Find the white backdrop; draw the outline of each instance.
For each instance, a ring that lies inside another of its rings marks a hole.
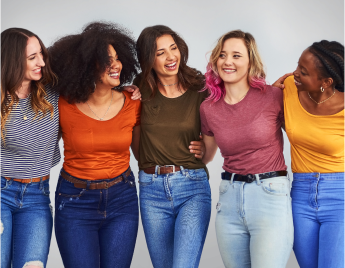
[[[216,41],[222,34],[231,30],[239,29],[252,33],[256,40],[266,67],[268,80],[271,84],[279,77],[287,72],[293,71],[303,50],[314,42],[322,39],[333,40],[344,43],[344,0],[270,0],[246,0],[236,1],[216,0],[212,1],[198,0],[177,0],[173,1],[159,0],[127,0],[123,1],[105,0],[61,0],[57,1],[47,0],[43,1],[33,0],[1,0],[1,31],[11,27],[19,27],[29,29],[38,35],[47,47],[60,36],[78,32],[86,23],[96,20],[114,21],[123,25],[131,30],[136,38],[145,27],[160,24],[167,25],[181,35],[187,43],[190,50],[189,65],[205,72],[206,60],[206,53],[212,49]],[[212,213],[210,225],[199,267],[206,268],[214,268],[223,267],[216,240],[214,223],[216,210],[215,206],[218,200],[218,188],[223,159],[218,151],[215,160],[208,165],[210,172],[210,181],[212,192]],[[148,252],[142,227],[140,224],[132,266],[141,268],[152,267]],[[54,234],[53,234],[47,268],[63,267]],[[59,165],[53,168],[51,172],[51,199],[54,207],[54,194],[59,172],[62,165],[62,160]],[[289,143],[285,135],[284,155],[287,165],[290,166],[290,154]],[[299,267],[292,252],[287,268]],[[131,166],[136,176],[138,170],[136,161],[131,157]],[[60,147],[63,153],[63,145],[61,141]]]

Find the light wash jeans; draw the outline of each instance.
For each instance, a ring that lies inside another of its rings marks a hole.
[[[344,173],[294,173],[294,178],[291,191],[293,215],[295,230],[294,251],[298,262],[301,268],[344,268]]]
[[[191,268],[198,267],[209,224],[211,211],[211,196],[210,187],[205,169],[184,169],[181,166],[181,171],[173,173],[158,175],[156,166],[156,174],[147,174],[143,171],[139,172],[140,194],[140,209],[145,236],[151,259],[154,268]]]
[[[220,252],[225,266],[229,268],[284,268],[289,258],[293,244],[293,228],[290,193],[290,182],[288,178],[284,176],[260,180],[256,174],[256,181],[249,183],[236,181],[222,180],[219,189],[220,194],[219,201],[217,205],[216,228],[217,239]]]
[[[28,183],[23,183],[12,180],[7,180],[1,176],[1,268],[21,268],[25,265],[35,265],[42,268],[46,266],[51,238],[53,223],[52,212],[50,207],[49,188],[49,179],[44,181]]]

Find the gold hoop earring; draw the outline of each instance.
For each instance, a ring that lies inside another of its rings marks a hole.
[[[320,88],[322,93],[323,91],[324,93],[324,88],[323,87]]]

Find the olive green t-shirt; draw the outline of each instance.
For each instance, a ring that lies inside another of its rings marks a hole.
[[[157,165],[171,165],[182,166],[188,169],[193,169],[206,168],[205,164],[200,160],[196,158],[194,154],[189,152],[189,146],[191,141],[198,141],[201,129],[200,116],[199,110],[200,105],[207,96],[207,92],[197,92],[202,88],[193,90],[189,89],[181,96],[174,98],[168,98],[162,95],[158,90],[155,96],[150,99],[151,89],[147,83],[139,89],[142,95],[141,130],[139,155],[139,170]],[[134,81],[135,85],[140,86],[140,75]]]

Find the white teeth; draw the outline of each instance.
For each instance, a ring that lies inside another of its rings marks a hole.
[[[295,80],[294,81],[296,85],[301,85],[301,83]]]
[[[115,78],[119,77],[119,74],[117,73],[112,73],[108,75],[111,77],[115,77]]]
[[[173,63],[165,66],[172,67],[176,65],[176,62]]]
[[[237,70],[229,69],[223,69],[224,72],[228,73],[232,73],[236,71]]]

